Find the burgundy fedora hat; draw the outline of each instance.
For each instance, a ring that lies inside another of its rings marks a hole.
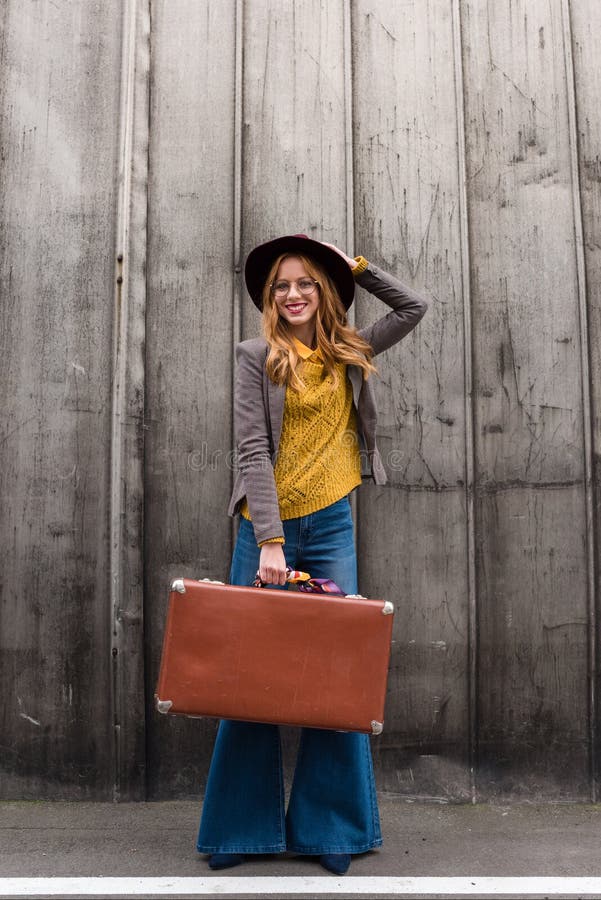
[[[245,266],[245,280],[250,296],[257,307],[262,311],[262,293],[270,268],[277,257],[284,253],[298,253],[314,259],[326,269],[337,289],[344,306],[348,310],[354,299],[355,281],[350,266],[340,254],[318,241],[314,240],[303,234],[294,234],[273,239],[254,248],[248,255]]]

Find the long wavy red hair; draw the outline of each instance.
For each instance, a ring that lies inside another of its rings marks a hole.
[[[346,309],[339,296],[334,283],[323,266],[304,254],[286,253],[277,257],[268,274],[262,294],[262,331],[270,347],[266,363],[267,372],[271,380],[278,384],[287,384],[298,392],[305,386],[296,371],[301,359],[296,349],[288,323],[280,314],[270,288],[276,278],[281,262],[288,257],[298,258],[304,266],[307,273],[318,282],[320,300],[316,315],[316,339],[323,358],[325,371],[333,377],[332,390],[338,386],[338,373],[335,366],[337,362],[356,365],[362,370],[364,380],[372,372],[377,373],[377,369],[371,362],[373,351],[371,345],[360,336],[355,327],[348,324]]]

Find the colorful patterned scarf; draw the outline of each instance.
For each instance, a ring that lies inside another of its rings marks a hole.
[[[286,580],[291,583],[298,583],[299,586],[298,591],[306,592],[336,594],[346,596],[336,583],[330,579],[326,578],[313,578],[307,573],[297,570],[293,570],[290,566],[286,566]],[[253,585],[255,587],[263,587],[265,583],[260,578],[258,570]]]

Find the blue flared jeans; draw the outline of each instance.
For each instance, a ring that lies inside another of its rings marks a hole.
[[[371,752],[368,735],[302,727],[296,766],[286,813],[279,728],[273,725],[221,720],[216,738],[203,805],[197,849],[205,853],[275,853],[287,850],[301,854],[358,853],[380,846],[382,842]],[[287,564],[318,578],[331,578],[346,593],[357,593],[357,566],[352,518],[349,497],[344,498],[314,513],[283,521],[285,540],[284,551]],[[230,584],[251,585],[259,566],[260,550],[257,546],[252,524],[240,516],[240,525],[230,571]]]

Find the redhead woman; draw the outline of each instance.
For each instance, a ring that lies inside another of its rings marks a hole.
[[[378,373],[371,359],[404,338],[417,325],[429,306],[423,297],[361,256],[351,258],[335,246],[292,234],[259,245],[248,256],[244,274],[251,299],[261,312],[263,337],[242,341],[236,348],[234,424],[239,469],[227,513],[241,518],[229,576],[231,584],[252,585],[256,576],[274,588],[287,589],[286,567],[303,570],[314,578],[330,578],[347,594],[358,593],[354,530],[349,495],[366,476],[383,485],[387,478],[376,443],[376,409],[372,375]],[[198,851],[209,854],[209,866],[215,870],[238,865],[250,854],[292,853],[316,856],[326,870],[341,875],[348,870],[352,856],[380,846],[382,841],[371,753],[368,735],[302,728],[294,778],[286,811],[278,726],[222,720],[219,727],[208,778],[197,845]],[[348,324],[347,315],[357,283],[391,308],[371,326],[358,330]]]

